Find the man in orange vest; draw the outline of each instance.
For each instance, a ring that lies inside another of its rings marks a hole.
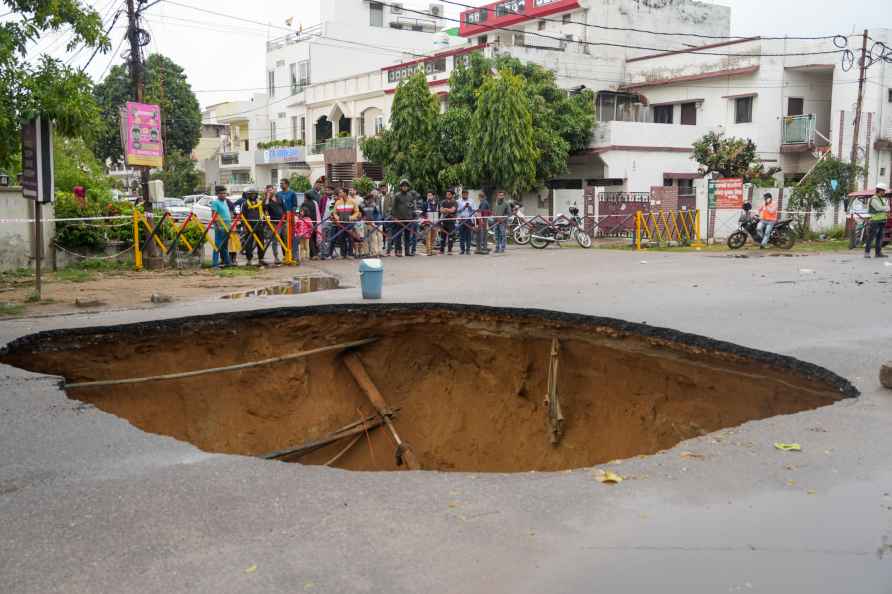
[[[764,194],[764,203],[759,212],[760,221],[756,230],[761,234],[762,238],[760,249],[764,249],[768,246],[773,230],[778,218],[778,209],[770,193]]]

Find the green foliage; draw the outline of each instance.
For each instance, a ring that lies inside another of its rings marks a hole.
[[[408,79],[401,82],[395,94],[389,128],[377,137],[364,139],[361,146],[369,160],[383,165],[386,182],[396,184],[402,178],[408,178],[418,192],[428,191],[441,192],[439,173],[445,164],[439,146],[438,126],[439,102],[430,92],[424,72],[420,71]]]
[[[347,138],[351,136],[351,133],[347,131],[340,131],[337,135],[338,138]]]
[[[298,174],[292,174],[289,179],[290,185],[290,189],[299,193],[304,193],[312,189],[312,185],[309,179],[305,176]]]
[[[21,316],[24,312],[24,306],[20,304],[8,302],[0,302],[0,316],[9,317]]]
[[[850,187],[855,179],[863,175],[864,168],[857,164],[853,167],[848,163],[836,158],[831,155],[826,155],[813,169],[792,191],[790,200],[788,204],[789,208],[800,213],[795,215],[796,227],[802,237],[811,229],[811,212],[822,213],[830,206],[838,205],[846,199]],[[837,180],[837,189],[833,189],[833,180]]]
[[[55,242],[64,248],[76,251],[82,249],[99,249],[111,241],[121,241],[128,245],[132,243],[132,226],[125,218],[108,221],[87,221],[57,222]],[[91,194],[89,190],[85,206],[81,206],[70,192],[56,192],[55,218],[77,218],[124,215],[132,215],[133,205],[129,202],[115,202],[108,197]]]
[[[20,130],[23,123],[37,115],[47,116],[55,122],[57,133],[67,136],[86,134],[99,125],[99,113],[91,94],[92,82],[88,77],[58,60],[45,55],[35,56],[33,61],[29,61],[29,53],[45,33],[64,31],[69,39],[66,49],[70,51],[77,47],[96,48],[103,52],[109,50],[109,41],[102,28],[101,18],[96,11],[85,7],[77,0],[4,0],[4,12],[15,16],[0,23],[0,167],[14,173],[17,167],[12,163],[20,154]]]
[[[458,65],[450,79],[449,109],[441,118],[441,137],[444,155],[450,167],[440,175],[445,179],[465,179],[468,174],[468,167],[454,167],[464,162],[470,142],[470,118],[477,109],[480,90],[484,83],[493,77],[493,70],[509,71],[523,79],[523,93],[533,120],[533,142],[540,156],[535,163],[536,186],[566,171],[568,157],[571,152],[587,149],[596,123],[593,92],[586,90],[571,95],[558,86],[553,72],[536,64],[528,64],[507,56],[501,56],[493,60],[478,54],[471,54],[469,65]]]
[[[201,131],[201,113],[199,104],[188,82],[183,68],[168,58],[159,54],[152,54],[147,58],[145,66],[145,84],[144,103],[160,104],[162,116],[162,133],[166,158],[176,151],[189,155],[198,143]],[[95,87],[94,96],[102,111],[102,123],[93,147],[96,155],[102,160],[109,159],[116,163],[121,161],[123,154],[120,137],[120,108],[128,101],[134,100],[131,81],[127,68],[121,64],[112,67],[106,79]]]
[[[291,147],[304,146],[304,141],[300,139],[293,140],[289,139],[278,139],[266,142],[258,142],[256,147],[260,150],[281,147]]]
[[[165,157],[163,169],[160,173],[153,174],[152,179],[162,180],[164,184],[164,191],[167,196],[183,196],[202,190],[205,185],[204,175],[197,169],[192,159],[178,150],[173,150]]]
[[[360,196],[367,196],[374,188],[374,184],[373,180],[366,176],[364,176],[352,180],[352,188],[355,189]]]
[[[524,78],[502,69],[497,77],[487,79],[480,90],[477,107],[471,121],[471,141],[464,167],[475,185],[502,188],[513,195],[535,188],[536,182],[536,163],[540,154],[533,141],[533,124],[528,101],[524,94]]]
[[[85,188],[89,197],[95,200],[110,200],[114,181],[110,176],[106,175],[104,166],[97,160],[83,139],[77,138],[67,138],[57,135],[54,139],[54,181],[57,192],[71,193],[76,186],[81,186]]]
[[[776,167],[766,169],[763,164],[758,158],[756,145],[752,140],[733,137],[726,138],[723,133],[709,132],[693,144],[693,158],[701,165],[700,174],[718,173],[721,178],[743,178],[745,182],[754,184],[761,187],[770,187],[774,185],[773,176],[781,170]]]

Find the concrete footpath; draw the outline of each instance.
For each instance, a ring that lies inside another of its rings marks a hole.
[[[892,393],[878,386],[878,366],[892,357],[892,266],[851,254],[736,259],[719,254],[517,249],[499,257],[447,257],[386,260],[385,297],[390,301],[443,302],[542,308],[621,318],[708,336],[792,356],[827,367],[856,384],[863,396],[818,410],[751,423],[689,441],[657,455],[604,466],[629,479],[614,487],[596,482],[592,470],[504,475],[432,473],[356,473],[203,453],[189,444],[139,431],[125,421],[66,398],[55,379],[0,365],[0,593],[243,593],[247,592],[402,593],[728,593],[892,593]],[[0,322],[0,343],[38,331],[265,308],[359,301],[357,262],[333,262],[318,266],[354,288],[297,296],[182,303],[148,309]],[[802,453],[783,453],[772,446],[775,441],[801,443]],[[687,451],[703,454],[703,459],[681,456]]]

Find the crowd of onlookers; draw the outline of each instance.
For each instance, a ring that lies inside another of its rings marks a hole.
[[[312,259],[415,256],[421,243],[427,255],[443,254],[452,255],[457,241],[460,255],[504,253],[507,243],[507,222],[512,213],[512,204],[503,192],[497,192],[492,201],[481,191],[473,201],[467,191],[448,190],[442,198],[431,192],[421,197],[404,178],[391,192],[384,183],[362,196],[353,188],[332,188],[319,179],[312,189],[301,194],[291,190],[289,180],[282,179],[279,190],[268,184],[263,192],[248,190],[238,199],[231,199],[225,187],[218,186],[211,207],[214,213],[214,266],[237,265],[239,255],[245,255],[248,264],[267,265],[267,253],[271,251],[274,265],[281,264],[289,245],[288,234],[291,229],[291,255],[295,260]],[[488,247],[489,230],[494,231],[495,245],[491,253]],[[240,221],[236,228],[232,228],[234,221]]]

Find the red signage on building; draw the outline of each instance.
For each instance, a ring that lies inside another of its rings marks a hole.
[[[505,27],[557,13],[579,8],[579,0],[502,0],[482,7],[468,10],[461,13],[460,35],[466,37],[493,31],[493,27]]]
[[[725,178],[718,179],[711,183],[710,207],[717,209],[740,209],[743,207],[744,199],[743,179],[737,178]]]

